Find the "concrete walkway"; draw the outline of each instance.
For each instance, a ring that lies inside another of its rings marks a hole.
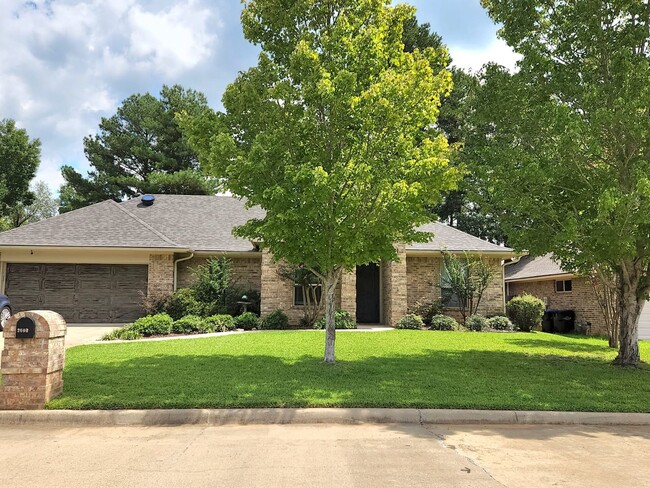
[[[93,343],[99,341],[107,333],[120,327],[120,325],[96,325],[91,324],[87,325],[68,325],[65,341],[65,345],[66,349],[79,345]],[[1,332],[0,335],[0,351],[4,350],[4,339]]]
[[[347,426],[346,425],[282,425],[141,427],[0,426],[0,444],[6,448],[0,468],[0,486],[7,488],[32,486],[65,487],[115,487],[136,486],[140,488],[168,486],[199,487],[405,487],[545,487],[550,486],[599,488],[615,486],[638,487],[650,486],[650,428],[625,427],[605,428],[567,426],[431,426],[396,424]]]

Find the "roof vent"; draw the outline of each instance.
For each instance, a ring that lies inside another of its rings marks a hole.
[[[151,206],[153,205],[155,201],[155,197],[154,195],[146,194],[141,197],[141,201],[142,205],[147,206]]]

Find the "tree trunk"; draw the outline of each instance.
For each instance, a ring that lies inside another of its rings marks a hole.
[[[336,308],[335,305],[335,293],[340,275],[340,270],[336,270],[331,272],[324,276],[323,284],[325,295],[325,313],[326,323],[325,346],[324,363],[335,363],[335,340],[336,336],[335,319]]]
[[[638,342],[638,322],[641,310],[644,300],[638,298],[641,272],[633,263],[623,263],[623,270],[621,278],[619,281],[620,291],[619,298],[620,312],[619,342],[620,346],[618,355],[614,361],[614,364],[625,366],[636,366],[640,360],[640,356]]]

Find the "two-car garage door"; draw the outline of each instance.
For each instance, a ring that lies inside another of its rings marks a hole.
[[[8,264],[5,290],[11,301],[14,311],[29,310],[52,310],[61,314],[68,323],[121,323],[134,320],[142,315],[142,298],[147,293],[147,265],[46,264]]]

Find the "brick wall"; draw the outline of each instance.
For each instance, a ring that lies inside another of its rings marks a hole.
[[[147,292],[149,297],[164,297],[170,295],[173,291],[174,261],[173,254],[151,254],[149,258]]]
[[[261,261],[259,254],[254,257],[230,257],[232,278],[237,286],[246,289],[261,290]],[[221,257],[215,254],[215,256],[195,257],[189,260],[178,262],[177,288],[183,288],[191,286],[196,280],[194,274],[194,270],[199,266],[205,264],[210,257]]]
[[[525,282],[510,282],[509,287],[509,296],[515,296],[524,293],[528,293],[543,300],[547,299],[547,308],[551,309],[574,310],[576,314],[576,322],[584,324],[588,322],[592,323],[591,334],[596,335],[607,335],[605,321],[591,285],[586,278],[572,278],[572,292],[556,292],[555,285],[555,280],[545,280]]]
[[[406,261],[408,304],[409,309],[414,307],[417,302],[428,302],[440,299],[441,291],[439,287],[442,262],[442,256],[431,256],[423,257],[409,256]],[[487,316],[504,313],[504,296],[503,273],[501,260],[496,258],[490,259],[485,258],[493,270],[493,277],[483,296],[477,312]],[[460,314],[454,309],[446,309],[444,313],[460,320]]]
[[[407,313],[407,260],[404,243],[396,245],[399,261],[397,262],[382,262],[381,267],[381,280],[383,308],[383,316],[382,320],[383,324],[393,326]]]

